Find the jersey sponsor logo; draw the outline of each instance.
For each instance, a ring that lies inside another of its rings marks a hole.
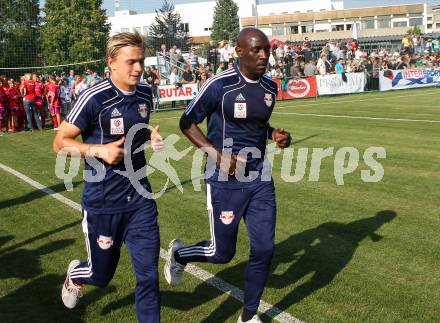
[[[146,105],[146,104],[142,103],[144,104],[139,104],[139,106],[138,111],[141,117],[143,118],[147,118],[148,114],[148,109]]]
[[[115,135],[119,135],[124,134],[124,127],[123,118],[113,118],[109,120],[111,124],[110,127],[110,134]]]
[[[121,114],[118,110],[117,108],[114,108],[111,114],[111,118],[117,117],[121,116]]]
[[[246,118],[246,114],[247,110],[246,103],[239,102],[235,102],[234,105],[234,118],[239,118],[243,119]]]
[[[104,250],[106,250],[110,248],[113,244],[113,242],[112,237],[105,236],[101,235],[98,236],[97,242],[100,248]]]
[[[243,97],[242,93],[239,93],[236,98],[235,101],[238,102],[244,102],[245,100],[244,95]]]
[[[268,106],[266,107],[270,107],[271,106],[273,102],[272,95],[269,93],[265,93],[264,99],[265,103]]]
[[[231,224],[235,217],[233,211],[222,211],[219,217],[223,224],[227,225]]]

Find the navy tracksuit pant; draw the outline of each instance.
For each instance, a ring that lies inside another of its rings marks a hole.
[[[82,225],[85,236],[88,255],[88,260],[84,262],[71,271],[71,279],[76,285],[88,284],[103,287],[107,285],[113,277],[120,257],[120,249],[124,241],[130,254],[136,277],[136,286],[135,293],[137,320],[142,323],[154,323],[160,321],[160,301],[158,271],[158,259],[160,246],[159,235],[159,229],[157,221],[157,209],[154,201],[149,200],[146,205],[134,211],[111,214],[94,214],[84,209]]]
[[[257,182],[246,188],[233,189],[207,184],[207,204],[211,233],[211,240],[200,242],[194,245],[185,247],[177,251],[178,257],[183,263],[194,262],[227,263],[232,259],[235,253],[239,222],[243,216],[250,240],[250,256],[245,278],[244,301],[244,307],[250,311],[257,311],[268,275],[273,254],[276,217],[276,209],[275,192],[273,182]]]

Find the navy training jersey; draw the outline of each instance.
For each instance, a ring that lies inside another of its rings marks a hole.
[[[238,181],[235,175],[225,178],[219,175],[219,168],[206,170],[206,181],[212,184],[233,187],[244,187],[261,180],[261,174],[267,142],[272,130],[268,122],[274,107],[278,90],[276,82],[265,76],[261,76],[258,81],[252,81],[244,78],[236,65],[221,74],[207,80],[196,97],[189,104],[184,113],[197,123],[201,123],[207,117],[207,137],[217,150],[232,149],[232,154],[237,154],[244,148],[255,147],[260,152],[260,156],[253,156],[249,153],[246,157],[247,161],[244,176],[248,176],[250,171],[258,172],[259,176],[254,181],[248,182]]]
[[[65,120],[78,127],[81,131],[83,142],[89,144],[105,144],[116,141],[129,132],[130,128],[139,123],[148,124],[150,113],[152,109],[152,92],[149,86],[141,84],[136,85],[135,93],[125,94],[118,89],[110,79],[106,79],[83,91]],[[125,172],[124,158],[117,166],[109,165],[99,158],[98,160],[102,165],[92,167],[85,158],[85,170],[91,171],[92,176],[100,175],[97,169],[105,170],[105,175],[102,180],[90,182],[86,178],[83,196],[83,207],[91,211],[105,213],[110,213],[128,211],[135,209],[145,203],[145,198],[136,191],[128,177],[117,172]],[[149,130],[144,128],[136,132],[131,147],[131,158],[134,172],[147,165],[143,149],[134,155],[135,150],[145,144],[149,137]],[[152,192],[145,173],[144,178],[138,181],[147,191]]]

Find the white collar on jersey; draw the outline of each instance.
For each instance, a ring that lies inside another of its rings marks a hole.
[[[110,76],[110,79],[114,86],[125,95],[134,95],[136,91],[137,90],[133,91],[126,91],[121,89],[115,84],[111,78]]]
[[[238,66],[237,65],[237,69],[242,77],[243,77],[246,82],[251,83],[259,83],[259,80],[252,80],[248,78],[245,76],[244,75],[240,70]]]

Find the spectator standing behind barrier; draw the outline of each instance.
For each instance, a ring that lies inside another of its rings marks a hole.
[[[337,74],[341,74],[345,72],[344,65],[344,60],[341,58],[340,58],[335,66],[335,73]]]
[[[35,119],[38,129],[42,131],[42,124],[40,114],[38,110],[37,106],[35,102],[36,95],[35,94],[35,82],[31,78],[31,74],[27,73],[29,74],[25,74],[25,80],[22,88],[23,92],[22,93],[24,97],[24,105],[28,126],[31,131],[35,129],[33,125],[33,119]]]
[[[153,66],[147,66],[144,78],[145,83],[151,86],[154,97],[156,98],[155,103],[156,107],[154,108],[157,108],[159,104],[158,89],[159,79],[158,74],[155,73],[155,67]]]
[[[307,76],[312,76],[318,74],[318,71],[314,60],[311,60],[307,62],[304,67],[304,75]]]
[[[215,74],[217,75],[221,74],[224,70],[225,63],[224,62],[220,62],[220,63],[217,69]]]
[[[71,105],[73,100],[73,94],[71,89],[69,85],[68,84],[66,79],[62,79],[60,86],[60,90],[61,110],[61,115],[63,119],[67,116],[71,109]]]
[[[184,68],[184,73],[183,71],[182,76],[181,83],[184,84],[190,84],[195,83],[195,78],[193,73],[190,68],[190,65],[185,65]],[[185,101],[185,105],[189,104],[189,101]]]
[[[317,65],[316,67],[320,75],[325,75],[327,72],[326,62],[327,60],[327,55],[324,53],[323,52],[320,56],[320,57],[318,60]]]
[[[75,94],[77,97],[85,90],[89,87],[86,76],[82,75],[80,78],[80,82],[76,85],[75,90]]]
[[[173,67],[172,70],[171,74],[169,76],[169,80],[170,84],[175,85],[173,86],[179,87],[181,86],[180,79],[179,74],[178,76],[178,71],[177,67]],[[176,108],[176,101],[172,101],[172,107],[173,109]]]

